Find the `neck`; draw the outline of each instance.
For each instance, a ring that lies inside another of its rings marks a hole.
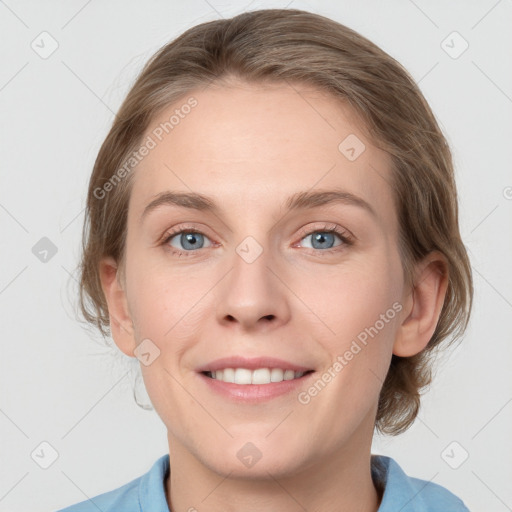
[[[202,462],[181,444],[178,439],[169,434],[170,458],[170,475],[165,484],[170,512],[192,511],[207,509],[211,512],[255,512],[263,509],[278,510],[282,512],[296,512],[301,509],[310,512],[377,512],[380,504],[381,494],[375,487],[371,477],[371,434],[367,443],[347,443],[351,448],[344,447],[307,464],[302,464],[300,470],[289,472],[267,470],[260,473],[258,477],[247,478],[230,476],[231,471],[216,471]]]

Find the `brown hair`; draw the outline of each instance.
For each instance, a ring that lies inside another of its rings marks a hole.
[[[353,30],[323,16],[299,10],[268,9],[244,13],[229,19],[216,20],[193,27],[163,47],[147,62],[123,103],[97,157],[90,181],[83,229],[80,292],[80,307],[86,321],[96,326],[104,336],[109,334],[109,315],[98,272],[100,259],[111,255],[122,266],[127,225],[127,212],[133,173],[119,171],[137,149],[151,121],[163,109],[196,89],[234,77],[250,83],[275,82],[292,82],[306,84],[327,92],[351,106],[359,116],[372,142],[392,156],[392,175],[400,232],[399,242],[406,283],[413,284],[413,265],[433,250],[440,250],[447,259],[449,282],[444,304],[434,333],[426,349],[411,358],[394,356],[379,398],[376,427],[381,433],[396,434],[405,430],[412,424],[419,410],[420,390],[431,383],[432,358],[439,344],[451,335],[453,340],[462,336],[469,321],[473,295],[471,265],[459,232],[457,194],[450,149],[427,102],[409,74],[399,63],[370,41]]]

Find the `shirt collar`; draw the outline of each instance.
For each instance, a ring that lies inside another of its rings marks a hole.
[[[422,485],[418,486],[419,480],[408,477],[395,460],[389,457],[380,455],[371,455],[371,468],[372,478],[376,486],[383,490],[382,499],[378,512],[412,512],[428,512],[427,505],[422,496],[422,490],[431,483],[427,481],[422,481]],[[150,470],[142,477],[139,488],[139,504],[141,512],[170,512],[168,506],[165,493],[165,482],[169,472],[169,454],[165,454],[158,459]]]
[[[420,481],[419,479],[408,477],[394,459],[386,456],[371,454],[371,466],[372,478],[376,486],[383,489],[383,493],[381,502],[378,512],[423,512],[427,512],[431,510],[424,499],[422,491],[431,483],[428,481]],[[425,490],[428,493],[430,489]]]
[[[139,487],[139,506],[141,512],[170,512],[167,503],[165,489],[165,482],[169,472],[169,454],[167,453],[159,458],[148,472],[143,475]]]

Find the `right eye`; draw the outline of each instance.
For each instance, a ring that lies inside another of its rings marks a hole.
[[[194,252],[199,249],[205,248],[204,243],[209,240],[206,236],[198,231],[189,229],[182,230],[177,230],[167,234],[162,243],[168,245],[176,249],[173,253],[180,254],[186,254],[192,252]],[[205,247],[212,247],[211,243]]]

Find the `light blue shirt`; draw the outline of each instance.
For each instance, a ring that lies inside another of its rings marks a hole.
[[[407,476],[395,460],[389,457],[378,455],[372,455],[371,464],[373,482],[379,482],[384,489],[384,493],[378,512],[470,512],[461,500],[445,488],[437,484],[423,480]],[[164,483],[169,470],[169,453],[159,458],[147,473],[114,490],[99,495],[93,498],[60,510],[56,512],[169,512],[165,494]]]

